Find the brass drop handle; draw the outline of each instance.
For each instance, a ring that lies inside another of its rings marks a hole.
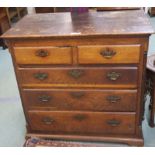
[[[81,121],[85,119],[86,117],[86,115],[82,114],[77,114],[73,116],[73,118],[79,121]]]
[[[71,96],[74,98],[77,98],[78,99],[84,96],[84,92],[71,92]]]
[[[111,72],[107,74],[107,78],[113,81],[116,81],[121,75],[121,73],[113,72]]]
[[[39,96],[38,98],[40,102],[45,102],[43,103],[48,102],[51,100],[51,96],[45,95],[41,95],[43,96]]]
[[[114,127],[115,126],[116,126],[120,125],[121,122],[117,120],[109,120],[108,119],[107,124]]]
[[[119,100],[120,102],[121,98],[120,96],[107,96],[106,100],[107,98],[107,102],[108,101],[111,103],[118,103]]]
[[[35,78],[40,80],[44,80],[48,78],[48,74],[46,73],[38,73],[34,74],[34,76]]]
[[[100,56],[101,54],[104,58],[109,59],[111,59],[115,54],[116,56],[116,52],[112,50],[111,51],[108,47],[107,49],[100,52]]]
[[[76,78],[76,79],[81,77],[84,73],[84,71],[82,70],[76,69],[72,69],[74,70],[70,70],[68,73],[71,77]]]
[[[50,125],[54,123],[55,121],[55,120],[49,117],[46,117],[42,119],[42,122],[47,125]]]
[[[41,50],[36,51],[36,56],[43,57],[47,57],[49,55],[48,51],[44,50],[41,49]]]

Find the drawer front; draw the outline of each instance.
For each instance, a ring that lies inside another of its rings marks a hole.
[[[140,45],[108,45],[106,46],[78,46],[78,58],[79,64],[110,64],[112,63],[117,64],[122,63],[124,64],[137,63],[139,62],[140,52]]]
[[[116,91],[110,90],[95,90],[91,89],[87,90],[71,89],[47,89],[43,90],[35,89],[24,89],[22,94],[23,94],[24,101],[26,105],[29,109],[44,109],[48,108],[51,110],[66,110],[71,111],[71,110],[92,111],[135,111],[137,99],[137,91],[135,90],[114,90]]]
[[[15,47],[14,50],[16,61],[19,64],[24,64],[22,65],[31,64],[72,64],[72,51],[70,47]]]
[[[39,131],[55,133],[61,134],[65,133],[80,134],[134,134],[135,132],[135,114],[133,113],[123,113],[125,114],[119,113],[103,113],[97,112],[93,113],[89,112],[68,112],[60,111],[62,112],[55,111],[57,112],[35,111],[30,111],[29,114],[30,122],[30,126],[33,131]]]
[[[61,69],[55,68],[43,68],[45,69],[39,68],[32,69],[30,68],[21,68],[20,71],[20,79],[23,86],[74,86],[78,86],[82,87],[85,86],[102,87],[131,88],[135,88],[137,85],[137,68],[135,67],[104,67],[100,68],[98,67],[96,68],[65,68]]]

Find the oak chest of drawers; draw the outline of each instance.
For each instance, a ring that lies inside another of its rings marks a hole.
[[[148,42],[149,36],[153,31],[147,18],[141,10],[136,11],[131,11],[87,13],[77,15],[68,13],[42,14],[32,15],[28,15],[21,20],[15,27],[11,29],[3,35],[9,46],[12,57],[23,106],[27,123],[27,136],[33,136],[47,138],[70,140],[91,141],[100,141],[126,143],[130,145],[135,145],[139,146],[143,145],[143,138],[141,130],[141,126],[143,117],[143,93],[145,70],[146,56],[148,48]]]

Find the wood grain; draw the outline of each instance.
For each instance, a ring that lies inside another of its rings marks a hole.
[[[137,90],[106,90],[86,89],[25,89],[24,88],[23,93],[24,102],[28,109],[34,109],[43,110],[49,109],[54,111],[57,110],[64,110],[73,111],[75,110],[84,111],[125,111],[127,112],[136,110],[137,96]]]
[[[51,14],[53,13],[45,14],[34,14],[28,15],[18,23],[11,29],[3,35],[3,38],[25,38],[48,37],[61,37],[65,36],[69,37],[76,36],[90,36],[113,35],[147,35],[153,33],[154,31],[150,24],[148,19],[143,10],[133,11],[134,10],[131,11],[121,11],[113,12],[115,11],[101,12],[92,12],[79,14],[65,13],[57,13]]]
[[[68,13],[36,15],[28,15],[6,33],[2,36],[7,42],[12,56],[22,102],[26,118],[28,135],[40,137],[49,137],[61,139],[99,141],[121,142],[139,146],[143,145],[143,138],[141,129],[144,107],[143,101],[144,93],[145,71],[146,55],[148,48],[149,35],[154,32],[146,16],[142,10],[137,11],[126,11],[95,13],[86,13],[77,15]],[[119,104],[113,106],[106,101],[111,96],[112,100],[116,99]],[[48,55],[44,56],[46,52],[41,52],[41,58],[37,57],[38,50],[48,50]],[[46,106],[39,102],[45,102],[50,99],[45,95],[49,95],[51,99]],[[111,59],[105,59],[105,56],[109,58],[109,52],[112,57]]]
[[[71,47],[25,47],[16,47],[14,48],[15,52],[15,56],[17,64],[72,64],[72,51]]]
[[[133,113],[111,113],[103,113],[79,112],[68,112],[60,111],[62,112],[54,111],[56,112],[36,111],[29,111],[30,123],[31,129],[37,131],[44,131],[52,133],[72,133],[77,134],[75,133],[82,134],[96,134],[117,134],[134,134],[135,132],[135,114]],[[112,120],[117,121],[121,124],[115,125],[111,125],[107,123]],[[46,119],[47,123],[43,120]],[[51,119],[51,123],[49,123],[50,121]]]
[[[105,46],[97,45],[95,46],[78,46],[78,58],[79,64],[121,64],[119,63],[128,64],[137,63],[139,62],[140,52],[140,45],[107,45]],[[109,54],[110,56],[108,57],[107,55]],[[104,54],[106,55],[103,55]]]
[[[68,68],[66,67],[64,68],[19,68],[20,80],[20,81],[23,86],[26,85],[31,87],[31,85],[36,84],[38,85],[47,84],[52,86],[52,84],[59,85],[68,85],[66,86],[74,85],[87,86],[92,85],[92,87],[98,85],[104,87],[104,85],[111,87],[120,88],[121,88],[121,85],[125,85],[126,87],[130,88],[130,85],[135,87],[136,89],[137,85],[137,67],[77,67]],[[34,76],[38,74],[46,74],[47,76],[48,77],[42,80],[35,78],[37,77]],[[112,74],[115,73],[120,75],[116,78],[116,80],[111,80],[109,76],[107,75]],[[75,76],[73,75],[71,74],[75,74]]]

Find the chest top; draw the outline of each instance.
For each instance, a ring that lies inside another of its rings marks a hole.
[[[151,26],[147,17],[142,10],[135,11],[131,10],[132,11],[118,11],[112,12],[114,11],[102,12],[92,12],[79,14],[65,13],[58,13],[38,14],[28,15],[26,16],[12,28],[1,37],[6,38],[24,38],[47,37],[59,37],[84,36],[113,35],[148,35],[154,32]]]

